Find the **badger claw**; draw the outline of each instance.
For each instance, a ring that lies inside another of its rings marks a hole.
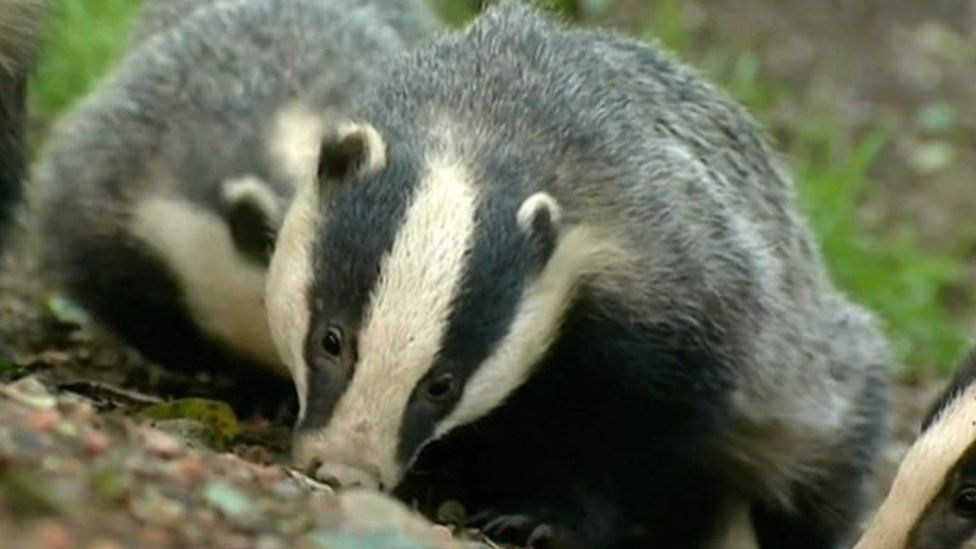
[[[556,528],[529,515],[521,514],[499,514],[491,512],[485,512],[474,515],[469,521],[469,525],[479,528],[485,536],[493,541],[536,549],[552,549],[564,547]]]

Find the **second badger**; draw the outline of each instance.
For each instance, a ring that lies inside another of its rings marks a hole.
[[[268,335],[263,305],[264,275],[272,238],[294,186],[313,179],[318,145],[326,118],[340,113],[370,78],[377,63],[414,45],[438,27],[432,13],[418,0],[186,0],[176,3],[161,0],[147,4],[133,48],[112,75],[58,128],[43,154],[35,179],[46,195],[43,207],[44,229],[50,245],[50,270],[62,280],[72,295],[149,358],[173,366],[257,364],[276,369],[280,363]]]
[[[795,209],[793,188],[749,116],[693,73],[654,48],[612,34],[564,29],[525,7],[509,4],[491,10],[464,32],[444,38],[397,62],[346,123],[335,125],[322,146],[320,183],[300,190],[286,216],[268,274],[268,306],[272,333],[298,387],[301,409],[295,436],[295,459],[299,465],[332,484],[382,487],[412,499],[433,494],[457,499],[492,536],[519,543],[541,539],[588,547],[697,547],[746,531],[762,547],[833,547],[851,538],[862,510],[864,486],[882,430],[888,349],[871,316],[842,296],[830,283],[808,226]]]

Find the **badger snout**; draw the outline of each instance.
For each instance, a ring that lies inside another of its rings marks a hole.
[[[326,439],[321,433],[297,435],[293,442],[293,461],[297,468],[316,479],[336,489],[345,488],[363,488],[383,490],[385,486],[380,467],[369,461],[366,456],[371,455],[363,445],[343,444],[352,441],[356,437],[341,437],[331,440]]]
[[[318,464],[310,473],[313,477],[335,489],[350,488],[364,488],[378,490],[383,490],[383,485],[379,478],[378,471],[369,471],[343,463],[331,463],[327,462]]]

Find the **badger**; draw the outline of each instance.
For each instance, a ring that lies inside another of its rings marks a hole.
[[[43,8],[41,0],[6,0],[0,4],[0,243],[13,207],[20,197],[24,163],[23,139],[24,133],[27,74],[35,45],[38,20]]]
[[[294,187],[314,181],[319,145],[326,122],[340,113],[370,77],[378,60],[398,54],[438,29],[433,13],[418,0],[185,0],[175,3],[161,1],[148,4],[136,26],[134,44],[114,72],[54,132],[35,171],[38,186],[43,188],[40,222],[47,244],[46,263],[70,295],[151,360],[171,367],[215,366],[223,372],[254,371],[257,365],[288,380],[271,342],[263,304],[265,272],[275,230]]]
[[[855,549],[880,549],[897,548],[920,549],[956,549],[974,541],[976,534],[976,382],[976,350],[972,350],[961,363],[948,386],[926,414],[920,434],[902,461],[886,498],[858,543]]]
[[[443,36],[394,61],[322,140],[317,184],[299,188],[283,221],[267,277],[267,304],[272,335],[297,387],[300,408],[293,441],[294,463],[332,485],[378,488],[419,504],[455,500],[466,510],[466,521],[499,541],[589,547],[690,547],[713,545],[745,531],[761,547],[831,547],[850,540],[864,503],[865,485],[883,429],[888,346],[871,315],[841,294],[831,283],[807,223],[796,209],[793,186],[751,118],[716,89],[656,47],[605,31],[572,30],[519,3],[506,2],[489,9],[464,31]]]

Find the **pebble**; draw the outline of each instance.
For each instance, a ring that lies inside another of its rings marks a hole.
[[[204,479],[208,473],[207,469],[201,460],[193,456],[186,456],[178,460],[175,464],[175,470],[180,477],[187,481],[194,482]]]
[[[86,433],[84,440],[85,449],[89,456],[98,456],[106,452],[110,446],[111,440],[108,436],[101,432],[96,430],[91,430]]]
[[[144,435],[144,444],[148,450],[163,458],[172,458],[182,454],[185,449],[184,445],[176,437],[158,430],[147,430]]]
[[[38,523],[36,527],[35,534],[39,547],[46,549],[73,549],[76,545],[72,535],[65,526],[51,520],[43,520]]]
[[[61,416],[59,412],[53,409],[43,409],[33,412],[26,416],[25,421],[25,425],[30,428],[41,431],[50,431],[56,427],[61,420]]]

